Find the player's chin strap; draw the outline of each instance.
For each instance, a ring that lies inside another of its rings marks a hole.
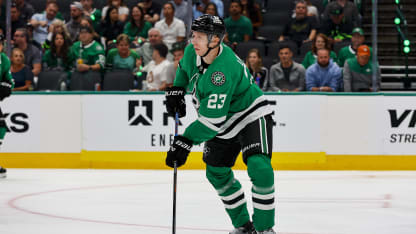
[[[216,48],[220,46],[221,42],[223,41],[223,37],[219,39],[221,40],[219,42],[216,46],[212,47],[209,47],[209,45],[211,42],[214,35],[213,34],[209,34],[208,37],[208,41],[207,45],[208,49],[205,54],[200,57],[203,58],[208,55],[211,50]]]

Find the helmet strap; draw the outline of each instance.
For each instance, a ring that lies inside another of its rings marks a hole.
[[[211,42],[214,35],[212,34],[207,34],[208,40],[207,47],[208,49],[205,54],[200,57],[203,58],[208,55],[211,50],[215,48],[219,47],[222,41],[221,37],[220,40],[220,42],[216,45],[213,47],[209,47],[209,45]]]

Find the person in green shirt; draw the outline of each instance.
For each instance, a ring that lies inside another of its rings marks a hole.
[[[361,45],[357,50],[356,57],[350,58],[346,60],[343,71],[344,92],[377,92],[380,88],[380,68],[378,64],[373,64],[371,60],[371,53],[370,48],[366,45]],[[373,83],[373,70],[376,69],[377,77],[375,85]]]
[[[10,96],[13,88],[14,88],[14,81],[13,81],[10,69],[11,64],[9,59],[6,54],[2,53],[3,49],[4,35],[0,33],[0,101],[2,101],[6,98]],[[1,146],[4,138],[7,131],[7,125],[0,107],[0,148]],[[0,178],[2,178],[6,177],[6,169],[0,166]]]
[[[136,69],[140,69],[142,63],[139,55],[132,49],[130,49],[130,44],[129,37],[125,34],[121,34],[117,37],[116,44],[116,48],[111,49],[108,53],[106,60],[106,66],[108,70],[124,69],[132,71]]]
[[[137,47],[143,43],[145,42],[148,37],[148,32],[151,27],[152,29],[152,24],[149,22],[144,20],[144,12],[143,10],[140,6],[134,5],[130,11],[130,21],[125,25],[123,33],[128,35],[129,36],[129,40]]]
[[[52,70],[56,70],[69,72],[72,68],[73,62],[69,52],[70,50],[71,39],[69,37],[65,32],[57,32],[52,35],[52,43],[50,49],[46,50],[42,57],[42,71]]]
[[[102,17],[102,15],[101,10],[94,8],[93,7],[93,0],[82,0],[80,1],[83,7],[83,13],[85,17],[89,17],[92,20],[94,29],[95,31],[99,30],[100,21]]]
[[[273,125],[272,112],[268,102],[244,63],[229,47],[222,43],[225,32],[224,22],[219,16],[203,15],[194,20],[191,27],[192,32],[191,43],[186,47],[184,57],[180,60],[173,86],[166,91],[166,104],[168,115],[183,117],[186,113],[186,106],[184,97],[186,88],[191,90],[192,101],[199,116],[186,129],[183,134],[176,135],[166,157],[166,164],[170,167],[180,167],[185,163],[192,146],[205,142],[203,159],[206,164],[206,175],[208,180],[217,192],[219,197],[222,201],[235,229],[230,234],[252,233],[275,234],[273,227],[275,223],[274,173],[271,165],[272,147],[272,129]],[[252,223],[248,210],[243,188],[239,181],[235,178],[231,168],[234,164],[241,150],[252,185],[252,192],[253,210]]]
[[[231,42],[234,46],[238,43],[249,40],[253,34],[253,30],[251,20],[242,14],[242,6],[240,1],[233,1],[230,5],[229,10],[230,16],[224,20],[227,32],[227,34],[225,38],[225,42]]]
[[[72,57],[76,62],[76,71],[80,72],[95,71],[100,71],[104,68],[105,64],[105,52],[101,44],[93,40],[93,31],[92,27],[87,27],[81,26],[79,36],[79,41],[75,42],[72,46],[70,52]]]
[[[338,62],[337,62],[340,67],[343,67],[347,59],[356,57],[356,52],[359,46],[360,46],[364,43],[365,39],[364,33],[362,29],[357,27],[358,28],[354,28],[352,33],[351,44],[342,48],[341,49],[338,53]],[[370,47],[370,51],[371,53],[371,49]]]
[[[329,40],[327,36],[321,33],[319,33],[316,37],[312,43],[312,50],[307,52],[302,62],[302,64],[305,68],[306,69],[317,61],[317,52],[319,49],[326,48],[330,51],[330,58],[335,62],[337,62],[337,56],[335,52],[331,50],[331,48]]]

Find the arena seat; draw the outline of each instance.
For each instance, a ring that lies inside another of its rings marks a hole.
[[[131,71],[127,70],[115,70],[113,71],[109,71],[105,74],[103,82],[103,90],[106,91],[128,91],[134,88],[134,76]]]

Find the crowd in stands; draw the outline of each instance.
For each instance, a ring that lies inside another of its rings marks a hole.
[[[217,15],[224,18],[227,33],[223,42],[234,49],[239,57],[245,61],[255,83],[265,91],[291,92],[308,91],[339,92],[378,91],[380,86],[380,67],[372,62],[372,49],[364,44],[365,34],[361,26],[363,7],[362,1],[340,0],[281,0],[277,1],[257,0],[202,0],[192,1],[194,6],[189,6],[187,0],[128,0],[135,3],[128,6],[124,0],[108,0],[101,9],[96,8],[97,0],[81,0],[72,2],[68,8],[69,12],[61,12],[57,0],[36,1],[14,0],[11,6],[11,28],[12,52],[10,56],[11,72],[16,84],[15,91],[36,90],[102,90],[113,90],[105,84],[107,78],[120,76],[120,70],[131,74],[124,89],[155,91],[162,90],[172,85],[179,61],[183,56],[189,34],[189,22],[202,14]],[[6,36],[5,1],[0,0],[0,39]],[[30,2],[45,3],[42,11],[36,12]],[[373,69],[378,75],[377,83],[373,86],[372,79]],[[246,46],[255,41],[254,47]],[[56,84],[47,84],[46,80]]]

